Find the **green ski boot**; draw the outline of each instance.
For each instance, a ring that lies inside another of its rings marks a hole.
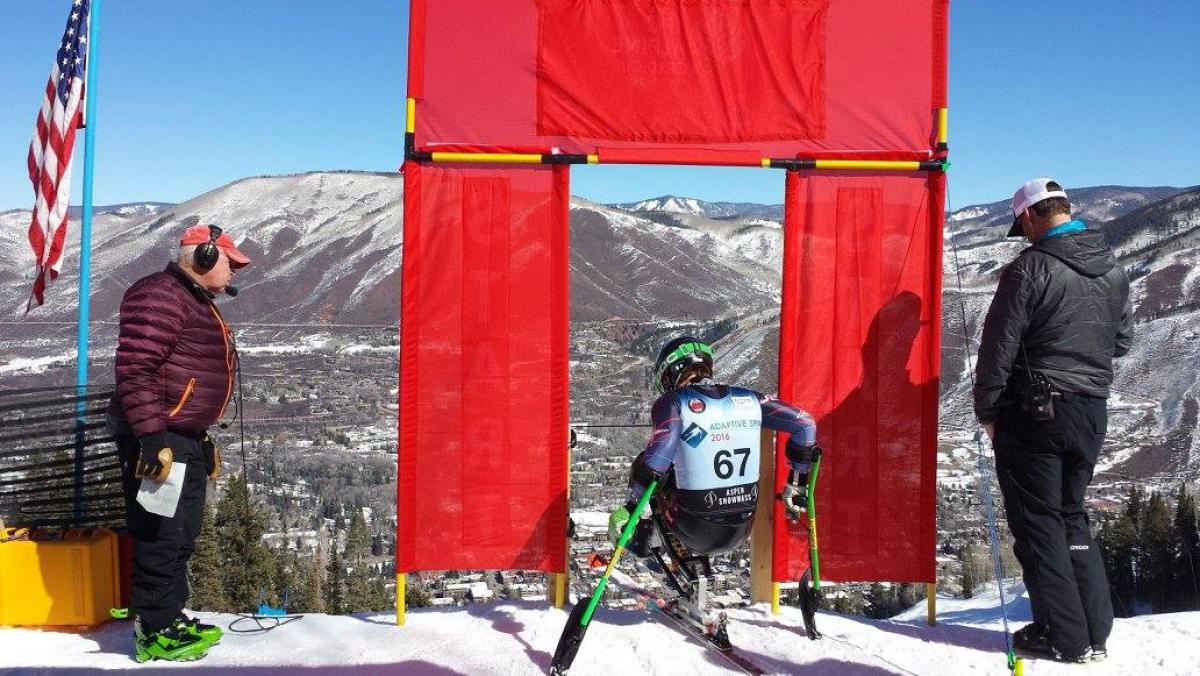
[[[143,629],[140,620],[135,620],[135,658],[137,662],[142,663],[152,660],[181,661],[190,661],[200,659],[206,655],[210,646],[207,642],[200,638],[180,631],[177,627],[172,626],[157,632],[146,633]]]
[[[174,626],[179,630],[181,634],[195,636],[207,642],[210,646],[217,645],[221,640],[223,636],[223,630],[218,626],[200,622],[196,617],[189,617],[185,614],[181,613],[180,617],[176,619]]]

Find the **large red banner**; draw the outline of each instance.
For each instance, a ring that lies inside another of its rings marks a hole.
[[[567,365],[568,167],[447,168],[405,164],[405,209],[402,293],[397,563],[400,571],[436,569],[522,569],[564,572],[566,563],[568,378]]]
[[[556,148],[570,154],[626,149],[689,151],[751,151],[756,157],[809,157],[926,160],[935,157],[938,109],[945,106],[947,0],[521,0],[412,0],[408,95],[416,100],[416,147],[435,151],[447,146]]]
[[[722,0],[683,2],[672,0],[615,3],[603,0],[537,0],[538,17],[537,74],[537,131],[540,136],[569,136],[602,140],[659,143],[722,143],[813,139],[825,136],[825,0],[750,0],[733,5]],[[753,116],[739,109],[752,104]]]
[[[825,450],[816,496],[822,576],[841,581],[934,581],[937,415],[939,364],[943,173],[884,176],[818,176],[789,172],[785,201],[785,244],[780,351],[780,396],[810,411],[817,420],[818,440]],[[786,525],[775,530],[773,571],[776,581],[797,579],[809,564],[807,537],[803,525]],[[778,462],[777,488],[786,480],[786,462]],[[787,524],[777,506],[777,524]]]

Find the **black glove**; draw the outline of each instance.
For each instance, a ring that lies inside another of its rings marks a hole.
[[[201,440],[201,448],[205,464],[206,472],[209,480],[215,480],[219,477],[221,469],[221,455],[212,438],[206,433]]]
[[[173,453],[164,433],[157,433],[139,437],[140,453],[134,469],[134,476],[140,478],[149,478],[156,482],[161,483],[165,482],[170,472],[173,461]]]
[[[787,460],[793,465],[793,469],[807,475],[812,464],[821,454],[820,446],[803,444],[790,437],[789,438],[786,445],[785,452]]]
[[[787,459],[792,466],[788,481],[779,497],[783,501],[785,508],[785,516],[791,521],[799,521],[807,511],[809,474],[813,464],[821,457],[821,448],[815,444],[811,445],[803,444],[789,437],[785,450]]]

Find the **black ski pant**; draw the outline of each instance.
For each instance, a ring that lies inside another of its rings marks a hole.
[[[167,432],[167,437],[175,463],[186,463],[184,481],[175,517],[167,518],[146,511],[135,499],[142,481],[132,475],[141,447],[136,437],[120,434],[116,437],[122,460],[123,482],[127,513],[127,527],[134,539],[132,584],[130,610],[139,618],[145,631],[153,632],[168,628],[182,612],[189,595],[187,572],[188,561],[195,549],[195,541],[201,529],[207,484],[206,469],[200,443],[201,434]]]
[[[1107,430],[1106,399],[1065,393],[1054,398],[1055,418],[1049,421],[1037,421],[1014,405],[1002,409],[996,422],[994,443],[998,476],[1017,556],[1030,598],[1034,622],[1049,629],[1051,643],[1064,655],[1077,655],[1088,645],[1104,645],[1114,623],[1110,592],[1102,557],[1091,535],[1084,499]]]

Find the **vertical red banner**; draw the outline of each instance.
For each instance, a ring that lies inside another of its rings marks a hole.
[[[812,412],[818,423],[818,440],[825,450],[816,497],[822,575],[843,581],[935,581],[936,451],[941,259],[942,175],[818,176],[789,172],[787,180],[780,356],[780,396]],[[772,577],[777,581],[797,579],[808,566],[808,543],[804,527],[791,525],[777,513]],[[778,462],[777,487],[786,479],[786,463]]]
[[[567,242],[569,178],[568,167],[440,167],[405,164],[405,213],[402,282],[397,561],[399,571],[478,568],[564,571],[566,562],[568,378],[567,369]]]

